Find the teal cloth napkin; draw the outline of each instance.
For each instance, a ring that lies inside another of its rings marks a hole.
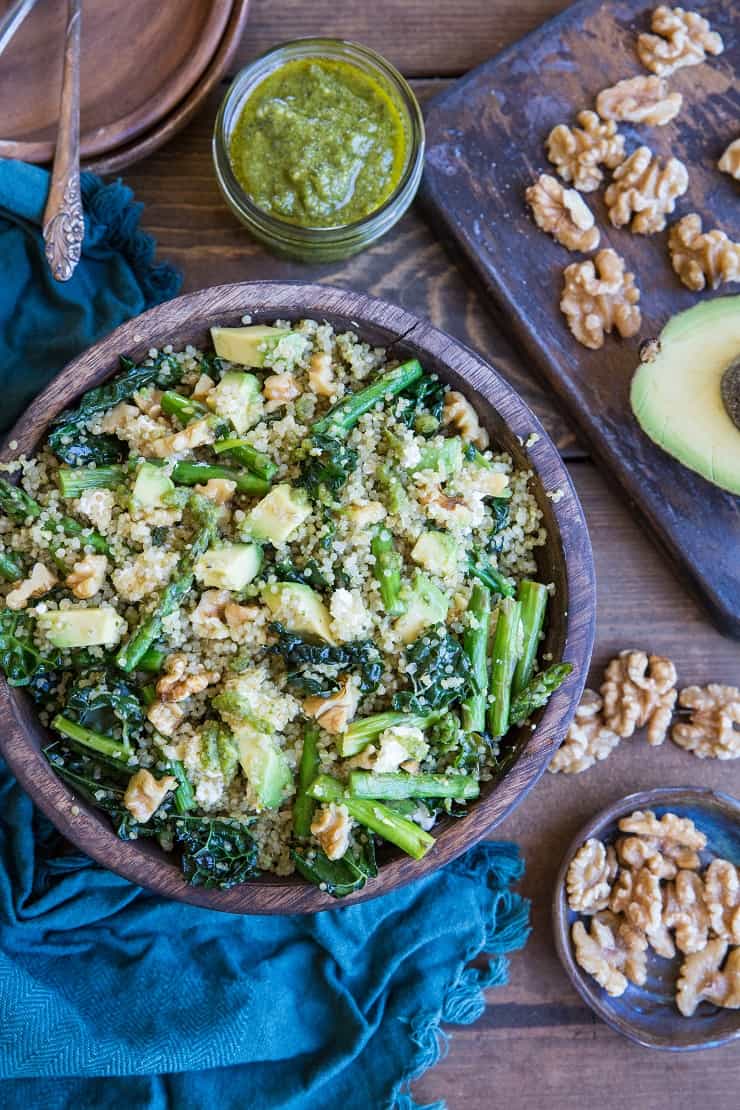
[[[347,1110],[414,1110],[408,1083],[439,1059],[447,1041],[439,1023],[473,1023],[484,1011],[483,989],[506,982],[507,953],[524,946],[528,933],[528,903],[509,888],[524,872],[516,845],[484,842],[441,871],[381,898],[309,917],[239,917],[170,902],[134,886],[78,854],[36,809],[0,760],[0,1105],[6,1110],[43,1106],[47,1110],[166,1110],[306,1110],[332,1106]],[[43,170],[0,161],[0,370],[7,426],[22,406],[70,357],[129,316],[177,291],[178,277],[169,267],[154,264],[154,243],[138,231],[139,211],[126,187],[84,177],[89,232],[78,271],[68,286],[59,287],[47,276],[38,230],[48,179]],[[482,953],[492,954],[484,971],[467,966]]]

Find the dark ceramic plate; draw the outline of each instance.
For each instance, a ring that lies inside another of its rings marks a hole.
[[[633,794],[618,800],[595,816],[575,837],[564,857],[556,882],[553,906],[553,924],[558,955],[575,988],[592,1010],[616,1031],[643,1046],[678,1052],[718,1047],[740,1038],[740,1011],[721,1008],[702,1002],[692,1018],[683,1017],[675,1006],[675,985],[682,957],[680,953],[673,959],[660,958],[650,949],[648,955],[647,980],[643,988],[630,985],[621,997],[611,998],[576,962],[570,937],[572,923],[581,916],[568,908],[565,887],[566,871],[577,850],[588,838],[595,837],[608,843],[617,839],[619,819],[637,810],[652,809],[660,818],[666,811],[691,819],[707,838],[707,846],[702,855],[702,867],[716,857],[723,857],[740,866],[740,802],[728,795],[703,788],[682,788],[660,788]]]

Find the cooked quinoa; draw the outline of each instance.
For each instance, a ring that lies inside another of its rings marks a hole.
[[[60,775],[109,813],[121,837],[157,836],[164,847],[179,847],[189,881],[224,887],[263,871],[301,873],[334,895],[357,889],[374,870],[373,839],[388,839],[419,858],[432,844],[430,832],[441,814],[461,812],[498,768],[508,728],[542,704],[568,668],[535,672],[548,589],[537,581],[536,550],[547,540],[528,471],[516,470],[509,455],[492,446],[471,404],[411,361],[400,365],[350,332],[338,334],[326,323],[307,321],[214,331],[215,350],[152,350],[139,366],[126,361],[119,376],[58,418],[42,451],[8,464],[0,504],[1,584],[0,662],[11,684],[27,686],[52,737],[46,754]],[[370,407],[361,401],[380,378],[384,384]]]

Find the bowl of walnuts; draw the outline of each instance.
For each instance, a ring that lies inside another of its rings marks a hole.
[[[740,801],[707,788],[656,788],[624,797],[599,813],[579,832],[566,853],[556,880],[553,914],[556,947],[564,967],[580,996],[612,1028],[643,1046],[673,1051],[686,1051],[722,1046],[740,1037]]]

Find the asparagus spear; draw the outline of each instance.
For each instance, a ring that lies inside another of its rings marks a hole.
[[[478,781],[471,776],[456,774],[426,774],[382,773],[363,771],[353,771],[350,775],[350,792],[353,797],[365,799],[377,799],[396,800],[410,798],[421,798],[436,797],[462,799],[470,799],[478,797],[480,790]]]
[[[0,478],[0,510],[17,523],[24,523],[27,518],[37,519],[43,511],[41,505],[29,496],[21,489]],[[109,554],[109,547],[104,537],[95,531],[83,528],[75,519],[65,516],[60,516],[49,520],[49,526],[62,531],[68,536],[80,536],[86,546],[91,546],[97,553]]]
[[[355,798],[345,792],[343,786],[338,780],[326,775],[320,775],[312,784],[308,792],[310,796],[319,801],[330,802],[338,802],[346,806],[350,816],[364,826],[400,848],[415,859],[421,859],[435,842],[432,837],[413,822],[395,813],[391,809],[380,802]]]
[[[401,479],[390,464],[386,462],[379,466],[376,473],[377,480],[386,492],[387,507],[391,513],[400,513],[408,504],[408,498]]]
[[[116,663],[123,670],[129,672],[135,669],[154,641],[160,636],[164,619],[176,611],[192,586],[196,562],[216,538],[217,530],[214,505],[197,495],[190,498],[189,504],[193,513],[201,521],[201,528],[193,540],[189,550],[180,558],[173,576],[161,593],[153,612],[140,623],[137,629],[116,655]]]
[[[311,435],[328,435],[342,439],[356,425],[362,415],[388,396],[395,396],[423,374],[422,366],[417,359],[412,359],[381,375],[365,388],[357,393],[348,395],[340,401],[321,419],[312,425]]]
[[[509,716],[511,725],[518,724],[527,719],[537,709],[545,705],[551,695],[566,679],[573,669],[572,665],[568,663],[554,664],[542,672],[536,674],[524,688],[512,699]]]
[[[168,415],[173,416],[184,425],[195,419],[209,415],[209,410],[201,403],[176,392],[168,390],[162,393],[160,400],[162,411]]]
[[[398,725],[426,728],[442,715],[437,711],[426,715],[419,715],[390,711],[373,715],[354,721],[344,733],[338,736],[336,746],[339,754],[343,759],[356,755],[372,740],[385,730]]]
[[[124,480],[125,470],[123,466],[117,465],[110,465],[90,469],[86,467],[60,467],[57,473],[58,486],[64,498],[78,498],[85,490],[102,488],[109,489],[121,484]]]
[[[397,617],[405,611],[406,607],[400,596],[402,560],[394,545],[393,537],[389,530],[381,525],[376,531],[371,542],[371,551],[375,559],[372,569],[374,576],[379,584],[381,596],[386,613],[390,616]]]
[[[304,733],[303,746],[299,768],[297,793],[293,808],[293,826],[294,834],[299,837],[306,837],[310,835],[310,827],[315,806],[314,799],[308,794],[308,790],[318,773],[319,763],[317,744],[320,731],[316,723],[312,722],[307,725]]]
[[[193,789],[182,762],[178,760],[168,760],[168,771],[178,780],[178,785],[174,795],[174,803],[177,813],[181,815],[186,813],[195,807],[196,803]]]
[[[270,482],[263,479],[254,474],[221,466],[195,462],[181,462],[176,463],[171,473],[172,480],[177,484],[190,486],[207,482],[210,479],[226,479],[235,482],[238,490],[245,493],[255,495],[263,495],[270,491]]]
[[[486,560],[478,550],[474,549],[473,554],[469,557],[468,566],[470,574],[486,585],[495,593],[504,597],[514,597],[515,589],[513,583]]]
[[[509,726],[511,687],[512,678],[519,651],[520,603],[510,598],[503,598],[499,604],[497,621],[492,648],[489,717],[489,731],[493,737],[503,737]]]
[[[140,659],[137,666],[138,670],[154,674],[160,671],[167,656],[167,653],[159,649],[151,647],[147,651]]]
[[[277,472],[278,468],[269,456],[255,448],[244,439],[236,438],[228,438],[216,441],[213,445],[213,449],[216,454],[227,452],[238,462],[245,466],[261,479],[270,482]]]
[[[512,696],[516,696],[526,687],[532,676],[539,643],[539,638],[544,622],[549,592],[543,584],[525,579],[519,583],[518,598],[521,605],[522,639],[522,650],[514,672],[512,683]]]
[[[133,749],[128,745],[87,728],[65,717],[61,714],[56,714],[51,723],[51,727],[56,731],[88,749],[126,764],[133,757]]]
[[[17,581],[23,577],[24,572],[21,564],[9,553],[4,551],[0,553],[0,575],[8,581],[13,582]]]
[[[491,593],[487,586],[475,582],[468,608],[468,620],[463,637],[463,649],[470,663],[476,689],[461,705],[463,728],[468,732],[484,732],[488,689],[488,665],[487,660],[488,640],[491,606]]]

